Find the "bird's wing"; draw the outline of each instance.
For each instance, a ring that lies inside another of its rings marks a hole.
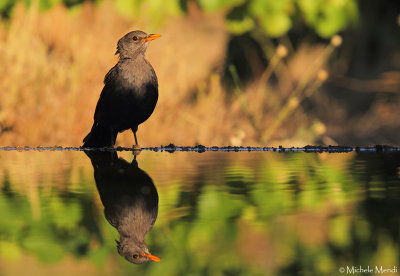
[[[109,102],[109,98],[113,97],[112,96],[112,93],[114,81],[117,77],[118,71],[117,66],[114,66],[106,75],[104,81],[104,86],[101,93],[98,101],[96,107],[94,115],[94,121],[102,121],[101,118],[105,112],[105,103]]]
[[[114,80],[118,74],[118,69],[116,64],[114,67],[110,69],[108,73],[106,75],[104,79],[104,83],[106,86],[112,82],[112,80]]]

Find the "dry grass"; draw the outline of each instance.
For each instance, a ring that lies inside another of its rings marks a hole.
[[[97,7],[87,3],[79,10],[69,11],[61,5],[45,12],[40,12],[33,6],[28,10],[22,5],[17,6],[10,22],[0,24],[0,127],[11,127],[10,131],[1,132],[1,145],[48,145],[79,146],[91,126],[94,109],[103,84],[104,75],[117,62],[114,53],[117,40],[128,31],[137,29],[164,34],[162,39],[153,42],[146,54],[153,65],[159,78],[160,88],[159,102],[152,117],[138,128],[139,143],[143,146],[169,144],[192,145],[198,143],[210,145],[225,145],[298,144],[311,143],[325,131],[322,124],[307,116],[299,104],[306,97],[315,92],[326,78],[326,71],[320,71],[334,46],[304,46],[295,52],[289,52],[287,57],[278,50],[272,59],[270,65],[259,80],[229,97],[221,84],[218,70],[223,64],[228,38],[222,17],[218,15],[211,16],[199,15],[172,20],[160,30],[154,30],[142,17],[133,22],[115,12],[111,3],[107,1]],[[133,143],[133,136],[127,132],[119,136],[117,144],[129,146]],[[272,86],[270,80],[271,74],[276,74],[278,82]]]

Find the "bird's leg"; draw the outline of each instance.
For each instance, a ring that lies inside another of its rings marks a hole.
[[[135,143],[137,147],[138,146],[137,135],[136,137],[136,132],[134,132]]]
[[[138,144],[136,132],[137,131],[137,127],[135,128],[130,129],[133,131],[135,141],[135,145],[133,145],[133,151],[134,155],[138,155],[139,154],[141,149],[139,145]]]
[[[112,148],[116,147],[115,146],[118,133],[119,132],[113,131],[112,132]]]
[[[114,136],[113,131],[111,128],[110,135],[110,143],[112,149],[114,146]]]

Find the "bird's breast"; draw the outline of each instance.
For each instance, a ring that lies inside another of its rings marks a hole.
[[[107,99],[103,101],[100,114],[107,114],[103,120],[114,129],[121,131],[131,128],[135,128],[149,118],[153,111],[158,100],[158,82],[154,71],[150,64],[144,59],[121,61],[112,69],[112,78],[106,78],[106,90],[104,94]]]
[[[126,61],[119,64],[119,69],[118,71],[119,79],[125,87],[141,87],[148,83],[155,83],[157,86],[157,78],[153,68],[149,62],[143,57],[138,57],[137,59],[131,60]]]

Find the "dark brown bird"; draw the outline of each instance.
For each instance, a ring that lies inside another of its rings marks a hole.
[[[141,31],[134,31],[127,34],[118,41],[116,54],[119,54],[119,61],[106,75],[104,81],[104,86],[97,104],[94,116],[94,122],[90,132],[84,139],[83,148],[91,148],[114,147],[118,133],[130,129],[134,132],[135,141],[136,147],[138,144],[136,134],[139,125],[148,119],[152,113],[156,105],[158,98],[158,84],[157,77],[152,66],[145,58],[145,52],[149,41],[153,40],[161,36],[158,34],[147,34]]]
[[[108,222],[119,231],[120,239],[117,243],[118,253],[123,257],[130,262],[138,264],[146,262],[150,260],[155,261],[160,261],[160,258],[150,253],[145,241],[146,236],[153,226],[156,220],[158,213],[158,194],[155,186],[152,180],[144,171],[139,168],[136,159],[129,163],[121,158],[119,159],[116,152],[98,151],[85,151],[91,160],[94,170],[94,177],[99,194],[104,207],[104,214]]]

